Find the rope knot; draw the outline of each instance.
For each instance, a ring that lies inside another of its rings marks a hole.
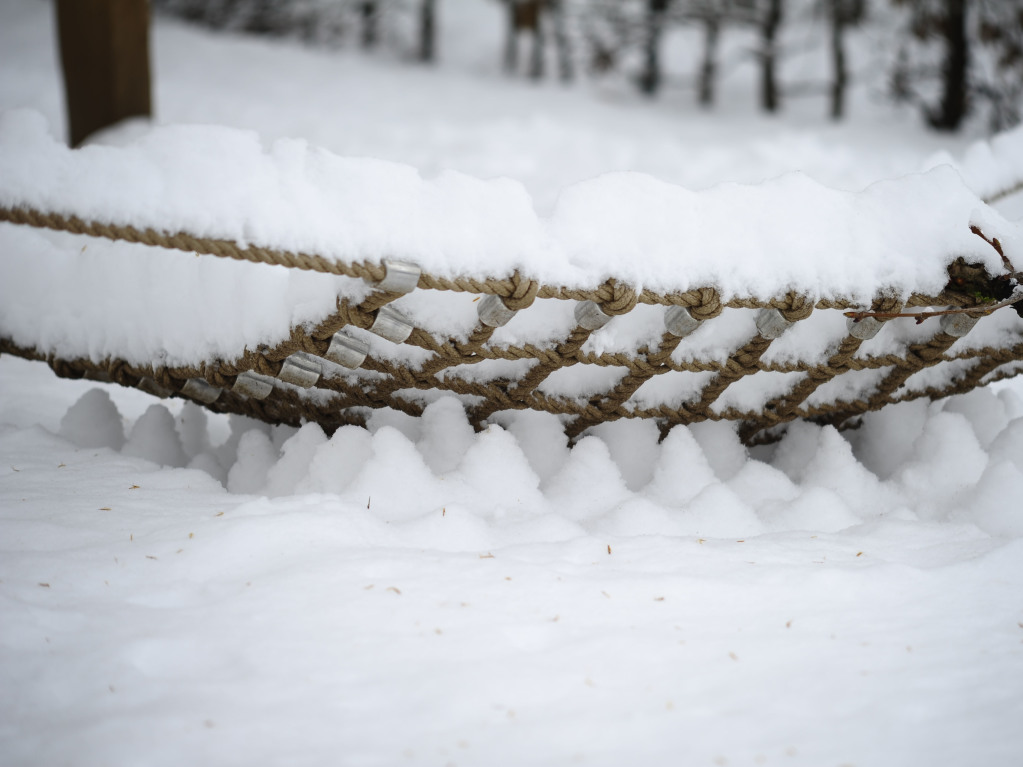
[[[540,283],[535,280],[523,277],[517,270],[511,277],[512,289],[508,295],[501,294],[502,301],[509,310],[516,311],[528,308],[534,301],[540,289]]]
[[[358,307],[352,305],[346,301],[343,301],[338,310],[338,315],[343,325],[350,325],[365,329],[371,327],[375,319],[375,314],[363,311]]]
[[[686,307],[693,318],[702,321],[712,319],[720,315],[723,310],[720,294],[713,288],[705,287],[688,291],[682,294],[682,305]]]
[[[789,293],[786,297],[785,304],[779,304],[777,307],[784,318],[790,322],[794,322],[805,319],[810,316],[816,306],[814,301],[805,296],[793,293]]]
[[[47,360],[50,367],[56,375],[62,378],[77,379],[84,377],[84,372],[65,360],[53,357]]]
[[[110,380],[124,386],[132,387],[138,384],[139,376],[134,375],[128,364],[122,360],[112,360],[108,366],[108,373]]]
[[[892,295],[880,295],[874,299],[871,305],[871,311],[881,313],[898,313],[902,311],[903,307],[903,302],[898,296]],[[877,318],[882,322],[886,321],[885,319]]]
[[[634,289],[613,279],[604,284],[611,294],[610,300],[600,304],[601,310],[606,314],[613,316],[625,314],[631,311],[636,305],[638,301],[638,294]]]

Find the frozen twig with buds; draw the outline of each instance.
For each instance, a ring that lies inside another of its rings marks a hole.
[[[1000,242],[997,238],[989,238],[984,234],[980,228],[975,225],[971,225],[970,229],[972,233],[978,236],[994,248],[1001,258],[1004,266],[1012,274],[1016,274],[1016,269],[1005,254],[1002,246]]]
[[[956,314],[977,314],[988,315],[998,309],[1023,301],[1023,285],[1016,285],[1011,295],[1007,298],[994,304],[982,307],[966,307],[924,312],[910,313],[873,312],[867,311],[862,312],[850,311],[844,312],[845,316],[851,318],[856,322],[868,317],[884,320],[899,318],[913,318],[918,325],[928,318]]]
[[[985,241],[998,253],[1008,274],[993,280],[988,279],[984,291],[976,291],[983,300],[995,302],[981,306],[964,307],[925,312],[909,313],[858,311],[848,311],[843,314],[857,322],[869,317],[881,320],[900,318],[913,318],[918,325],[930,317],[958,314],[987,315],[998,309],[1014,305],[1017,313],[1023,316],[1023,287],[1018,280],[1020,276],[1012,263],[1006,255],[1000,241],[996,238],[988,238],[979,227],[971,224],[970,231]],[[957,276],[951,282],[961,287],[969,287],[970,282]]]

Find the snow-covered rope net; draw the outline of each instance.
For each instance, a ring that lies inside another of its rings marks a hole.
[[[859,194],[836,192],[797,176],[754,187],[725,187],[698,195],[636,174],[617,174],[569,189],[548,218],[539,218],[519,186],[507,181],[484,182],[451,173],[429,182],[394,164],[337,158],[297,142],[278,142],[266,152],[252,135],[223,129],[165,129],[131,147],[69,151],[50,138],[35,116],[18,114],[0,119],[0,220],[21,226],[0,229],[9,275],[0,316],[0,352],[48,362],[58,375],[112,381],[160,396],[184,396],[216,410],[291,424],[314,420],[327,430],[364,421],[370,409],[388,407],[417,417],[440,392],[460,396],[475,425],[526,408],[562,415],[571,437],[598,423],[625,418],[655,418],[664,430],[709,419],[738,421],[745,440],[799,417],[842,426],[891,402],[959,393],[1023,371],[1023,321],[1006,305],[1022,306],[1009,252],[1023,240],[1018,226],[999,216],[949,167],[877,185]],[[148,271],[138,245],[261,263],[230,274],[201,263],[184,266],[153,249]],[[13,234],[26,226],[135,244],[91,254],[59,238]],[[985,160],[1023,155],[1018,135],[986,146]],[[107,269],[111,285],[100,314],[86,280]],[[921,323],[892,317],[908,308],[937,309],[940,315]],[[1014,186],[1002,170],[987,175],[991,194]],[[322,272],[316,289],[294,272]]]

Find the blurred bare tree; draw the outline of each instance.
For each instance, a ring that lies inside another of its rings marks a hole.
[[[412,57],[426,63],[434,61],[437,55],[437,21],[439,0],[153,0],[154,6],[159,10],[218,29],[276,36],[297,37],[306,41],[338,45],[353,36],[364,50],[377,49],[398,20],[413,20],[414,32],[411,39],[402,39],[401,44]]]
[[[830,91],[830,116],[837,121],[845,116],[847,90],[850,80],[848,57],[846,46],[846,30],[864,21],[866,14],[866,0],[825,0],[825,8],[830,30],[829,38],[832,66],[832,81]]]
[[[993,131],[1003,130],[1018,124],[1023,120],[1023,0],[982,0],[979,6],[977,23],[978,61],[972,87],[979,97],[990,102],[990,126]]]
[[[503,63],[504,70],[511,75],[518,71],[520,48],[524,37],[529,46],[528,75],[534,79],[542,79],[546,72],[546,48],[552,43],[557,57],[560,80],[567,82],[574,78],[573,48],[566,26],[566,0],[498,0],[506,6],[506,24]]]
[[[1023,95],[1023,0],[893,0],[894,5],[904,10],[906,31],[892,79],[894,95],[898,98],[919,102],[929,124],[939,130],[958,130],[968,116],[986,102],[989,106],[990,124],[995,131],[1020,123]]]
[[[555,76],[567,83],[582,72],[593,78],[618,78],[649,98],[691,89],[699,105],[710,109],[718,98],[721,80],[738,68],[757,68],[753,97],[763,112],[777,113],[786,101],[800,96],[823,99],[833,120],[848,115],[850,87],[869,77],[877,82],[880,69],[864,67],[871,35],[897,52],[890,66],[890,95],[918,104],[929,125],[940,130],[956,130],[979,107],[986,107],[992,130],[1017,125],[1023,116],[1023,0],[492,0],[504,26],[504,46],[494,54],[507,74],[539,80]],[[272,35],[286,35],[321,43],[394,51],[409,59],[429,64],[439,57],[439,0],[152,0],[157,8],[216,28]],[[795,81],[789,62],[802,56],[815,63],[802,66],[803,80]],[[446,13],[460,13],[458,1],[445,5]],[[691,68],[678,68],[687,52],[691,52]],[[858,42],[850,43],[851,31],[857,30]]]

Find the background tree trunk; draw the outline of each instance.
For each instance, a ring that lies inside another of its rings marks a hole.
[[[543,0],[532,0],[531,2],[524,4],[524,11],[529,17],[528,29],[532,38],[532,42],[529,73],[530,77],[535,80],[543,79],[545,72],[543,16]]]
[[[704,48],[699,80],[699,102],[702,106],[709,107],[714,103],[717,68],[717,53],[720,36],[720,18],[713,14],[708,14],[704,21]]]
[[[503,61],[504,70],[509,74],[515,72],[518,67],[518,12],[515,0],[504,0],[508,11],[504,54]]]
[[[436,35],[436,0],[421,0],[420,8],[419,43],[418,59],[422,62],[428,63],[435,61]]]
[[[537,80],[543,76],[544,65],[543,58],[543,38],[541,26],[543,7],[546,0],[504,0],[509,10],[504,60],[505,71],[514,72],[518,67],[518,43],[520,33],[527,33],[532,39],[529,75]]]
[[[958,129],[967,112],[968,107],[967,94],[967,77],[969,62],[969,48],[967,34],[967,0],[945,0],[945,11],[942,21],[942,32],[946,46],[946,54],[942,69],[943,94],[937,110],[930,110],[929,123],[936,129],[952,131]]]
[[[370,49],[375,47],[378,41],[378,7],[377,0],[364,0],[359,7],[362,20],[362,25],[361,44],[364,49]]]
[[[547,0],[552,19],[553,37],[557,56],[560,79],[564,82],[570,82],[574,77],[574,72],[572,48],[565,25],[564,0]]]
[[[646,94],[652,96],[659,90],[661,84],[662,76],[660,65],[659,49],[665,21],[665,14],[670,0],[648,0],[647,5],[644,59],[644,68],[639,79],[639,86],[641,91]]]
[[[149,6],[147,0],[57,0],[58,33],[67,104],[70,145],[77,146],[92,133],[127,117],[151,115],[151,98],[149,52]]]
[[[831,88],[831,97],[830,114],[833,119],[838,120],[844,118],[845,108],[845,98],[848,76],[844,43],[844,34],[849,18],[845,0],[830,0],[831,42],[833,77]]]
[[[781,25],[783,12],[783,0],[769,0],[768,8],[761,27],[762,37],[762,52],[761,107],[768,112],[777,112],[780,102],[776,74],[777,46],[776,40],[778,31]]]

